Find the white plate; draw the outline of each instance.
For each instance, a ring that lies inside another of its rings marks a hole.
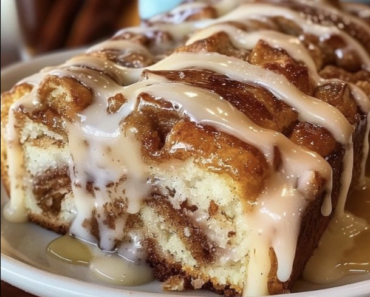
[[[159,297],[168,296],[218,296],[210,292],[204,291],[193,291],[173,294],[162,292],[160,283],[156,282],[137,287],[125,288],[100,283],[89,276],[85,267],[65,264],[52,259],[46,255],[46,248],[49,242],[58,236],[54,233],[43,229],[33,224],[13,224],[5,221],[1,215],[1,279],[24,290],[41,297],[103,297],[155,296]],[[341,280],[335,284],[331,284],[332,288],[325,289],[321,286],[300,282],[295,290],[307,292],[294,293],[288,296],[293,297],[370,297],[370,284],[369,275],[355,275]],[[17,81],[35,72],[44,67],[59,64],[80,51],[74,50],[43,56],[27,62],[14,65],[5,69],[1,74],[1,87],[2,91],[10,89]],[[2,187],[1,198],[2,205],[7,199]]]

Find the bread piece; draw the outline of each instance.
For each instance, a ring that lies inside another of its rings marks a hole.
[[[367,88],[370,66],[369,55],[362,46],[367,36],[358,41],[336,28],[312,25],[291,9],[267,3],[247,3],[226,14],[216,3],[213,8],[220,16],[217,21],[181,24],[163,24],[151,19],[151,27],[127,29],[66,63],[19,84],[2,97],[2,178],[12,198],[9,207],[17,216],[8,215],[15,221],[25,212],[31,221],[60,233],[66,233],[98,244],[102,249],[112,251],[134,234],[143,234],[139,239],[148,252],[147,262],[153,269],[156,278],[164,283],[164,290],[209,289],[228,296],[287,293],[299,277],[334,213],[342,211],[349,190],[360,183],[368,150],[369,95]],[[345,50],[344,59],[335,59],[336,52]]]

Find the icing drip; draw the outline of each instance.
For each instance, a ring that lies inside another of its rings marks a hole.
[[[116,240],[122,240],[124,235],[124,228],[128,213],[133,214],[139,212],[142,199],[148,196],[150,187],[146,184],[147,176],[140,152],[140,146],[135,137],[135,129],[121,130],[117,136],[110,138],[101,138],[94,133],[90,135],[77,126],[69,126],[69,141],[71,154],[70,171],[74,195],[76,199],[77,215],[69,231],[76,236],[94,243],[94,237],[90,233],[91,225],[86,225],[85,220],[93,215],[99,226],[100,240],[99,246],[105,250],[112,250],[115,246]],[[114,222],[107,222],[107,212],[112,212],[114,216]],[[93,183],[93,189],[89,189],[89,183]]]
[[[246,217],[247,224],[251,231],[251,235],[249,239],[253,244],[250,249],[248,272],[249,275],[254,275],[257,277],[249,277],[246,284],[243,294],[245,296],[256,296],[262,294],[268,294],[267,281],[270,270],[270,248],[271,246],[274,250],[278,260],[278,266],[277,277],[283,282],[288,280],[291,274],[292,268],[300,225],[300,220],[308,202],[300,192],[291,184],[286,184],[287,178],[280,173],[275,175],[268,182],[265,189],[259,197],[259,204],[253,214]]]
[[[119,93],[118,85],[108,78],[101,75],[95,71],[87,69],[79,69],[77,80],[86,85],[94,85],[94,103],[87,108],[84,112],[78,115],[80,122],[68,125],[68,133],[71,156],[70,167],[70,173],[74,195],[76,199],[77,215],[69,231],[76,236],[88,241],[95,242],[94,236],[90,233],[93,222],[86,224],[86,219],[92,217],[98,224],[100,236],[100,247],[105,250],[113,250],[116,240],[123,240],[125,222],[129,213],[136,213],[140,210],[141,200],[148,195],[149,189],[145,167],[141,158],[140,146],[135,137],[136,129],[132,127],[125,128],[120,126],[120,122],[133,110],[133,106],[126,105],[122,110],[125,114],[116,113],[108,116],[106,110],[106,98],[110,98]],[[51,71],[52,75],[76,77],[73,66],[68,69],[58,69]],[[120,208],[122,213],[115,214],[114,222],[106,223],[107,213],[112,212],[111,208]],[[101,121],[102,117],[107,120]],[[93,184],[93,189],[89,188]]]
[[[363,145],[363,149],[362,154],[363,156],[361,161],[360,178],[359,182],[358,187],[361,187],[365,185],[366,169],[366,165],[369,160],[369,156],[370,148],[369,144],[370,126],[370,111],[367,116],[367,123],[364,140]]]
[[[26,222],[28,218],[26,207],[24,202],[25,198],[23,189],[25,180],[24,181],[25,171],[23,161],[23,152],[18,134],[16,130],[16,119],[14,115],[14,108],[11,108],[9,112],[9,121],[7,125],[7,155],[8,161],[10,165],[8,171],[9,177],[11,181],[10,186],[10,190],[12,194],[12,198],[7,204],[4,209],[4,215],[6,219],[12,222]]]

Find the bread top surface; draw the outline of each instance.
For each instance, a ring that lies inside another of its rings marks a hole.
[[[322,25],[310,24],[318,12],[312,5],[297,1],[283,1],[284,6],[275,7],[271,2],[245,3],[238,8],[221,16],[222,6],[213,7],[197,3],[187,4],[192,16],[178,21],[179,8],[167,18],[150,20],[146,28],[126,29],[118,33],[110,40],[100,44],[60,66],[42,73],[27,82],[36,82],[30,95],[17,101],[13,107],[15,118],[19,113],[68,139],[73,160],[72,188],[75,194],[89,200],[96,199],[98,190],[110,199],[100,197],[102,205],[115,201],[124,205],[124,213],[136,213],[144,198],[150,196],[153,180],[148,167],[176,160],[184,161],[191,158],[200,168],[230,178],[237,183],[239,195],[245,212],[254,218],[247,223],[257,229],[264,216],[255,215],[263,205],[269,205],[271,212],[277,214],[285,213],[288,199],[291,215],[299,214],[289,235],[282,227],[280,236],[287,236],[290,250],[294,250],[299,231],[299,217],[310,202],[326,195],[324,211],[327,215],[331,210],[330,199],[336,205],[338,200],[345,199],[351,181],[347,179],[339,180],[337,197],[331,197],[333,159],[347,157],[343,163],[344,171],[353,171],[349,159],[353,130],[364,130],[369,111],[369,79],[368,28],[348,15],[338,10],[338,6],[322,6],[325,14],[342,16],[359,34],[348,34],[327,22]],[[112,249],[123,234],[103,222],[108,212],[106,207],[96,211],[88,202],[77,216],[71,232],[94,242],[98,236],[103,249]],[[116,240],[109,240],[82,226],[88,217],[94,217]],[[288,245],[281,249],[274,245],[274,237],[270,237],[275,221],[265,223],[268,245],[272,245],[280,262]],[[282,281],[289,279],[291,270],[276,272]],[[288,7],[306,7],[304,17]],[[115,226],[123,222],[124,215],[115,215]],[[366,149],[365,138],[361,158],[365,159]],[[21,83],[11,94],[25,87]],[[122,155],[121,147],[129,148]],[[9,108],[5,99],[4,110]]]

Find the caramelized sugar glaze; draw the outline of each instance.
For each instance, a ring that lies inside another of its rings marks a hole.
[[[288,291],[299,276],[332,217],[346,216],[345,205],[347,194],[353,188],[363,186],[366,159],[369,145],[369,104],[370,87],[369,28],[366,23],[340,9],[340,3],[327,1],[279,1],[279,6],[273,1],[217,1],[213,3],[194,1],[180,6],[162,18],[147,20],[147,27],[124,29],[109,40],[91,48],[84,54],[70,60],[56,68],[49,68],[21,82],[10,92],[3,95],[2,121],[8,123],[2,134],[6,134],[7,155],[2,156],[9,166],[7,183],[12,197],[5,213],[9,220],[22,221],[28,217],[46,227],[98,244],[102,250],[114,251],[131,236],[128,231],[142,228],[143,207],[160,214],[170,231],[176,235],[191,256],[191,261],[182,267],[162,254],[155,239],[142,237],[155,277],[169,285],[181,279],[182,288],[210,288],[226,295],[253,295]],[[166,183],[159,170],[176,173],[176,168],[187,166],[188,162],[215,176],[221,176],[232,183],[233,204],[243,213],[241,221],[231,224],[229,210],[214,199],[205,213],[196,203],[190,205],[187,197]],[[22,159],[28,157],[21,144],[28,142],[33,147],[50,145],[61,148],[67,157],[60,153],[55,159],[68,158],[63,166],[51,166],[35,172],[25,166]],[[229,280],[222,284],[197,272],[204,265],[220,268],[231,263],[245,263],[245,280],[236,284]],[[42,209],[42,214],[26,214],[24,175],[38,206]],[[57,216],[72,194],[74,198],[75,210],[56,224],[48,224],[48,218]],[[20,129],[30,121],[40,125],[29,135]],[[229,222],[225,228],[216,229],[217,218]],[[242,223],[246,230],[241,231],[234,226]],[[241,240],[235,247],[230,243]],[[46,136],[42,124],[48,128]]]

